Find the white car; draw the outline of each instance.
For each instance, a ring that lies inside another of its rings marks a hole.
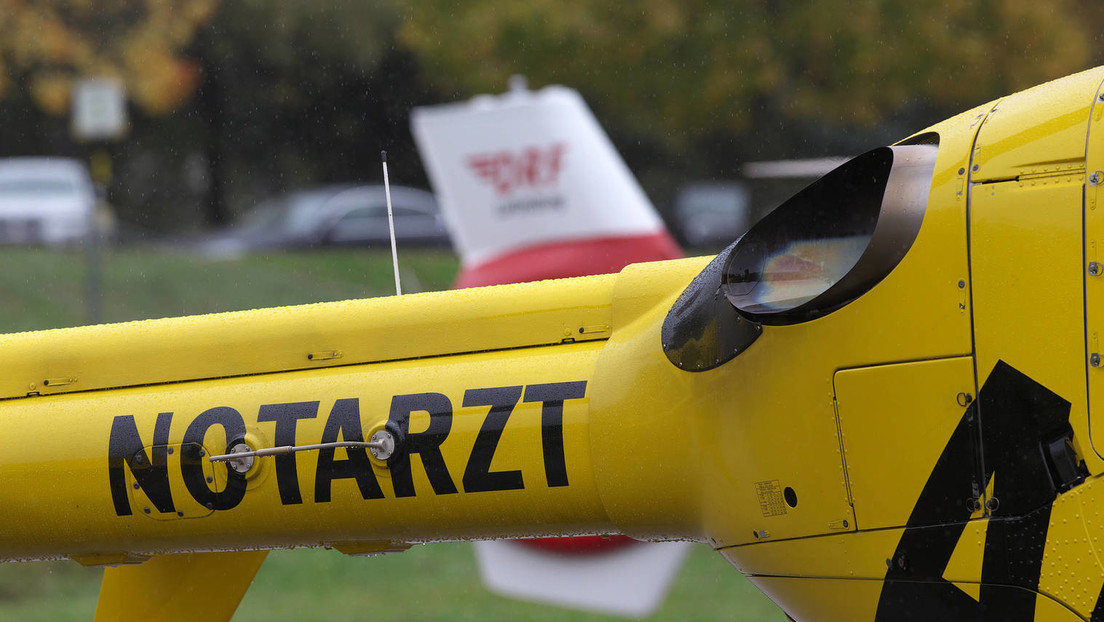
[[[51,245],[64,245],[82,242],[93,225],[96,202],[95,192],[87,167],[79,160],[57,157],[23,157],[0,159],[0,243],[33,243]]]

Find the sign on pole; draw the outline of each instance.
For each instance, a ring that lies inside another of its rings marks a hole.
[[[86,78],[75,82],[73,90],[73,104],[71,120],[71,130],[74,137],[82,141],[105,141],[122,139],[128,131],[128,122],[125,102],[126,98],[124,84],[119,80],[111,78]]]

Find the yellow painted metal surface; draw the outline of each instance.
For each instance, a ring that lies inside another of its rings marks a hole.
[[[119,566],[105,569],[95,619],[104,622],[128,619],[153,619],[167,621],[228,620],[232,616],[267,554],[264,550],[228,553],[200,553],[158,556],[140,565]]]
[[[893,549],[903,532],[899,529],[836,534],[822,537],[760,543],[752,545],[725,548],[720,551],[741,573],[757,576],[830,577],[881,581],[886,573],[887,559],[892,556]]]
[[[865,530],[904,526],[927,480],[930,471],[962,417],[966,407],[977,394],[974,381],[972,356],[845,370],[835,373],[835,386],[842,438],[857,526]],[[893,484],[887,485],[887,478],[892,478]]]
[[[875,619],[877,610],[869,604],[876,602],[881,583],[876,581],[859,581],[828,578],[813,578],[801,579],[774,577],[753,577],[752,582],[774,600],[799,603],[788,613],[797,621],[837,622],[848,622]],[[1083,619],[1062,604],[1042,595],[1034,600],[1035,614],[1030,619],[1039,622],[1075,622]],[[1026,592],[1018,587],[994,587],[996,592],[1012,596],[1017,592]],[[963,619],[970,619],[968,613],[963,612]],[[962,587],[955,586],[966,594]]]
[[[588,431],[590,378],[601,343],[576,344],[454,357],[447,365],[425,359],[150,387],[31,398],[6,402],[0,432],[6,447],[0,470],[0,505],[7,528],[0,533],[0,554],[7,559],[102,555],[119,552],[146,555],[185,550],[226,550],[364,542],[411,541],[542,534],[605,533],[612,531],[594,487]],[[408,435],[424,447],[410,457],[406,478],[399,482],[393,469],[367,457],[364,450],[336,450],[260,458],[237,490],[229,484],[226,464],[211,465],[203,456],[225,452],[228,441],[240,435],[257,447],[369,438],[374,430],[408,415]],[[556,383],[580,383],[567,399],[546,396]],[[511,411],[505,421],[489,416],[497,400]],[[43,426],[50,428],[52,452],[40,444]],[[501,396],[478,391],[504,387]],[[548,417],[561,418],[554,430]],[[167,480],[167,492],[155,485]]]
[[[1097,519],[1104,500],[1104,485],[1098,478],[1089,485],[1083,485],[1058,498],[1054,504],[1048,527],[1045,553],[1040,571],[1039,591],[1065,604],[1087,618],[1091,617],[1104,584],[1104,567],[1096,549],[1104,534],[1104,522]]]
[[[1054,82],[1038,86],[1005,98],[999,102],[986,121],[984,129],[978,138],[971,179],[974,183],[1017,179],[1023,182],[1033,177],[1079,174],[1084,171],[1085,145],[1087,123],[1097,90],[1104,76],[1104,72],[1097,68]]]
[[[1086,181],[1084,189],[1084,256],[1083,260],[1085,301],[1085,357],[1091,363],[1088,371],[1088,395],[1094,453],[1099,456],[1104,455],[1104,422],[1100,421],[1104,413],[1104,366],[1096,367],[1091,365],[1094,354],[1104,355],[1104,190],[1104,103],[1101,99],[1104,87],[1100,87],[1095,95],[1089,125],[1086,153]]]
[[[505,285],[476,291],[434,292],[401,296],[64,329],[34,333],[0,335],[0,398],[5,398],[248,375],[397,360],[608,338],[610,292],[615,276],[605,275],[585,279],[566,279],[536,284]]]
[[[1082,176],[1053,178],[1050,183],[1008,182],[974,186],[971,198],[971,264],[974,282],[973,290],[977,376],[982,385],[998,361],[1003,361],[1071,402],[1070,421],[1077,433],[1075,441],[1082,456],[1097,460],[1087,443],[1088,417],[1085,378],[1084,311],[1081,230]]]
[[[751,582],[776,602],[784,602],[789,605],[785,608],[792,618],[799,621],[844,622],[859,620],[873,620],[875,616],[877,599],[881,586],[878,581],[861,581],[830,578],[803,578],[763,577],[751,577]]]

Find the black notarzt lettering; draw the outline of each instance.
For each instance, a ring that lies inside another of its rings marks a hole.
[[[181,471],[185,485],[193,498],[202,505],[213,510],[227,510],[236,507],[242,500],[246,491],[246,482],[244,476],[231,469],[226,467],[227,481],[225,488],[221,491],[212,490],[208,485],[204,471],[204,466],[207,461],[203,452],[181,451]],[[231,441],[243,438],[246,432],[243,418],[237,410],[229,407],[216,407],[205,411],[193,420],[185,432],[183,441],[184,447],[202,447],[209,428],[218,425],[224,429],[225,439],[221,446],[229,446]]]
[[[499,441],[506,424],[512,412],[522,395],[522,386],[475,389],[464,392],[463,407],[491,406],[490,410],[477,436],[463,476],[463,485],[465,492],[478,492],[520,489],[524,487],[521,470],[499,471],[489,471]]]
[[[393,396],[388,420],[397,425],[405,439],[405,454],[391,465],[392,481],[396,498],[415,496],[411,467],[411,455],[418,453],[435,494],[450,494],[458,492],[445,464],[440,448],[450,432],[452,423],[452,404],[445,395],[438,393],[423,393]],[[427,431],[414,434],[409,433],[409,422],[411,413],[420,411],[429,412],[430,422]]]
[[[332,482],[336,479],[354,478],[363,499],[377,499],[385,497],[374,474],[365,448],[346,447],[347,459],[335,460],[335,448],[324,448],[319,451],[315,482],[315,503],[330,502]],[[358,398],[337,400],[327,420],[320,443],[328,443],[342,441],[363,442],[363,431],[360,415]]]
[[[262,405],[259,410],[258,422],[276,422],[274,441],[274,446],[292,446],[296,444],[296,429],[298,420],[316,418],[319,406],[319,401]],[[275,467],[279,492],[282,505],[302,504],[302,498],[299,485],[295,453],[275,455]]]
[[[568,486],[563,429],[564,401],[585,398],[587,381],[535,384],[465,390],[463,408],[489,407],[466,463],[461,483],[466,493],[523,489],[525,485],[521,469],[491,470],[504,429],[520,401],[541,404],[541,445],[548,487]],[[411,458],[417,453],[435,495],[453,494],[459,492],[440,450],[452,430],[453,404],[445,394],[428,392],[393,396],[387,423],[400,441],[387,466],[396,498],[416,495]],[[176,513],[169,480],[168,457],[172,411],[158,414],[149,443],[143,440],[134,416],[125,415],[114,417],[108,439],[109,487],[117,516],[133,515],[126,469],[132,473],[134,488],[142,490],[158,513]],[[212,510],[227,510],[239,506],[247,491],[245,476],[224,465],[209,464],[205,440],[212,426],[221,426],[226,442],[213,442],[210,446],[225,447],[246,436],[245,422],[240,412],[226,406],[207,409],[189,422],[179,447],[180,472],[186,489],[196,502]],[[366,448],[345,448],[342,460],[334,447],[319,450],[314,481],[314,502],[331,502],[334,480],[354,479],[363,500],[385,498]],[[275,424],[274,447],[296,446],[299,420],[318,418],[319,401],[259,405],[257,422]],[[345,441],[364,442],[364,429],[357,397],[335,400],[318,443]],[[295,452],[273,456],[280,501],[284,505],[303,504]],[[422,432],[410,433],[411,415],[424,412],[429,415],[429,426]],[[212,470],[220,476],[225,468],[226,485],[219,491],[213,479],[207,479]]]
[[[132,511],[123,464],[130,468],[136,482],[160,513],[175,512],[168,478],[166,454],[172,413],[159,413],[154,430],[151,455],[147,455],[133,415],[114,417],[109,437],[109,482],[114,506],[117,516],[131,515]]]
[[[568,486],[568,480],[564,451],[563,428],[563,401],[585,397],[586,381],[577,381],[545,384],[530,385],[525,388],[524,402],[543,402],[541,423],[542,437],[542,445],[547,485],[551,487]]]

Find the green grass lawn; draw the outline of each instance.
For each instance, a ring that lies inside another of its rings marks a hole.
[[[233,619],[237,622],[288,622],[304,620],[334,620],[352,616],[380,622],[411,620],[450,622],[504,620],[597,622],[621,619],[502,598],[481,587],[472,546],[465,543],[440,543],[416,546],[406,552],[371,558],[349,557],[330,549],[277,551],[269,555]],[[702,544],[694,546],[660,610],[649,621],[732,620],[743,622],[785,622],[785,615],[720,556]],[[23,564],[0,564],[0,620],[57,621],[91,620],[95,608],[101,570],[82,567],[72,562],[40,562]]]
[[[176,252],[126,249],[106,251],[101,258],[100,303],[102,321],[112,322],[380,296],[395,293],[390,251],[337,251],[265,254],[229,260],[210,259]],[[89,323],[86,257],[82,251],[61,252],[0,246],[0,333],[72,326]],[[459,265],[453,253],[439,250],[419,250],[405,253],[399,258],[404,293],[449,288]]]
[[[611,620],[616,619],[508,600],[491,594],[481,587],[471,546],[460,542],[418,546],[406,552],[373,558],[356,558],[325,550],[277,551],[268,556],[234,621],[326,620],[352,616],[374,620]],[[102,258],[101,318],[105,321],[121,321],[388,295],[394,292],[390,252],[349,251],[265,255],[222,261],[174,253],[122,249],[107,251]],[[85,254],[0,247],[0,332],[66,327],[87,323]],[[68,561],[0,565],[0,620],[53,621],[92,619],[101,572]],[[704,546],[695,547],[656,620],[697,620],[784,621],[782,613],[719,556]],[[450,285],[459,263],[446,251],[411,251],[400,256],[405,291],[444,289]]]

